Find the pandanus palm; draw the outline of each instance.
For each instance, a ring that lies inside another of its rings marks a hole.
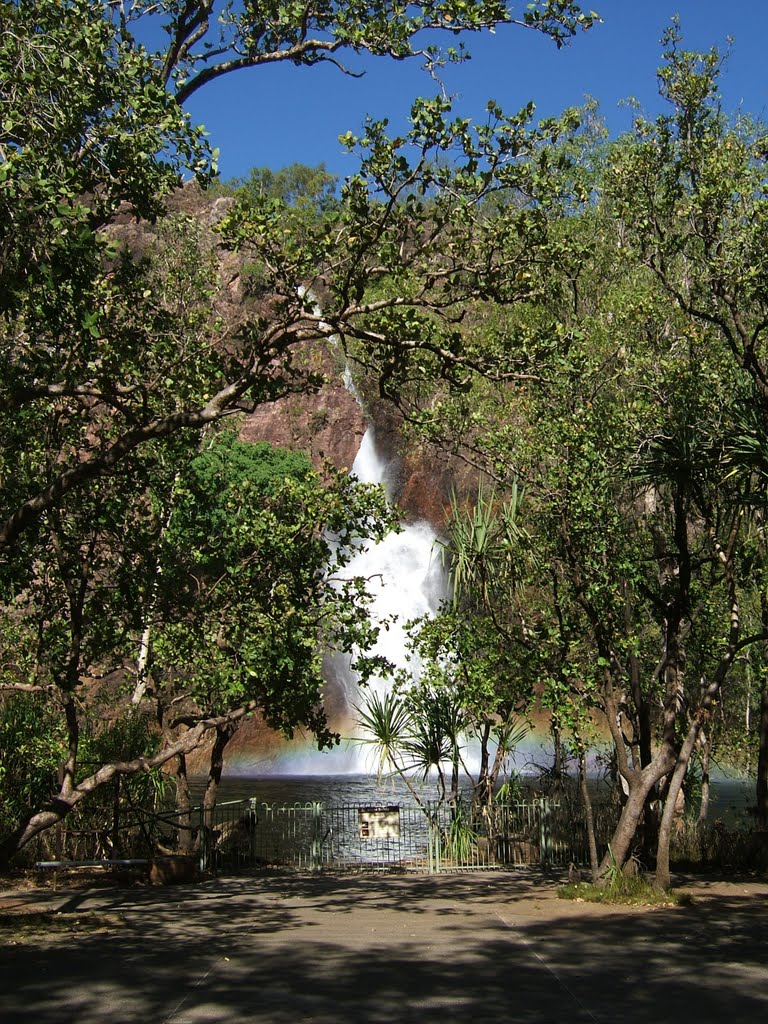
[[[499,604],[500,592],[517,580],[519,554],[530,547],[530,538],[518,519],[523,493],[514,479],[508,500],[499,502],[494,492],[479,484],[476,502],[469,508],[462,506],[454,493],[451,500],[451,511],[448,524],[448,541],[443,547],[444,560],[448,566],[452,586],[454,608],[461,603],[477,606],[493,613]]]
[[[465,717],[460,707],[447,691],[433,691],[428,688],[417,688],[407,695],[394,692],[381,695],[375,691],[368,693],[364,701],[355,708],[360,722],[367,734],[359,741],[372,749],[378,774],[390,771],[401,777],[416,800],[423,806],[423,801],[412,779],[426,780],[432,771],[437,774],[440,800],[446,797],[445,765],[451,765],[451,801],[458,799],[458,777],[461,764],[461,737],[465,724]]]

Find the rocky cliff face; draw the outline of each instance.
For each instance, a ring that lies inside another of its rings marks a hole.
[[[343,384],[343,360],[332,352],[318,348],[304,351],[302,356],[327,382],[319,393],[304,395],[296,395],[259,409],[247,419],[242,430],[243,440],[266,440],[276,445],[306,451],[318,468],[326,458],[340,469],[351,467],[367,425],[359,405]],[[184,215],[195,219],[204,229],[204,241],[216,254],[222,286],[215,300],[217,313],[228,322],[235,323],[246,300],[242,261],[238,255],[221,247],[213,230],[226,214],[235,200],[228,197],[210,197],[194,182],[189,182],[167,199],[168,215]],[[109,232],[122,242],[136,259],[147,253],[157,235],[157,225],[138,220],[129,210],[115,218]]]
[[[300,449],[308,454],[318,469],[327,458],[339,469],[351,469],[367,426],[363,411],[354,397],[344,386],[343,371],[327,353],[314,353],[314,361],[327,382],[316,394],[293,395],[274,403],[262,406],[246,418],[241,431],[241,439],[249,441],[265,440],[275,445],[291,449]]]
[[[317,394],[294,396],[260,408],[246,419],[241,431],[242,439],[252,441],[266,440],[275,445],[305,451],[319,469],[326,458],[340,469],[351,469],[364,434],[371,424],[357,401],[344,385],[342,372],[326,358],[324,371],[327,382]],[[395,413],[378,411],[373,421],[377,450],[386,463],[389,489],[392,499],[402,510],[407,519],[426,519],[439,531],[443,526],[452,483],[456,476],[456,468],[447,457],[442,459],[417,447],[406,447],[402,441],[401,422]]]

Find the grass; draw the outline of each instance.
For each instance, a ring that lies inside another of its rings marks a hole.
[[[690,903],[690,896],[683,894],[658,889],[650,879],[641,875],[627,877],[621,876],[601,886],[585,882],[574,883],[561,886],[558,890],[558,897],[579,902],[588,902],[612,905],[639,906],[670,906]]]

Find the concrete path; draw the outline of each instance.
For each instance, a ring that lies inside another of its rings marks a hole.
[[[0,1022],[40,1024],[198,1024],[218,1022],[273,1024],[407,1024],[411,1022],[537,1024],[621,1024],[760,1022],[768,1020],[768,884],[699,886],[692,906],[654,909],[609,909],[557,900],[554,885],[526,872],[486,873],[469,876],[265,877],[211,881],[194,886],[0,896],[0,914],[21,902],[57,907],[65,916],[98,910],[106,927],[73,936],[61,932],[40,943],[7,944],[0,952]]]

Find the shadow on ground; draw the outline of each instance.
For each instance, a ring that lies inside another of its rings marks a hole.
[[[767,909],[764,895],[708,896],[689,907],[623,911],[555,901],[552,886],[526,873],[444,877],[284,877],[218,881],[183,889],[102,891],[57,897],[62,911],[74,920],[91,907],[125,921],[107,933],[71,937],[58,931],[48,944],[5,947],[0,963],[3,1021],[43,1024],[150,1021],[154,1024],[251,1021],[278,1024],[311,1021],[317,1024],[415,1022],[602,1022],[753,1021],[768,1017]]]

